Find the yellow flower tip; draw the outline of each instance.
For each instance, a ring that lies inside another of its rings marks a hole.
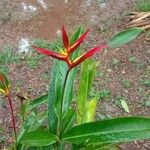
[[[60,53],[61,54],[65,56],[68,56],[68,53],[63,50],[61,50]]]
[[[5,75],[1,72],[0,73],[0,93],[2,93],[6,95],[10,94],[9,93],[9,89],[10,87],[9,81]]]
[[[0,94],[3,93],[1,94],[9,95],[9,87],[8,89],[5,85],[5,89],[0,88]]]

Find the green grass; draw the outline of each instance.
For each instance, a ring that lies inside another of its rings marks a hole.
[[[38,47],[45,48],[43,49],[48,49],[54,51],[59,51],[59,47],[62,47],[62,45],[60,41],[61,40],[55,41],[51,43],[47,41],[39,39],[36,39],[31,42],[33,46],[34,45]],[[29,50],[31,51],[27,54],[26,59],[27,65],[30,69],[34,69],[38,67],[41,63],[40,59],[41,60],[44,56],[45,55],[42,55],[38,53],[37,53],[33,50]],[[57,46],[56,44],[57,42]]]
[[[137,58],[134,56],[130,56],[129,58],[128,56],[128,61],[132,63],[136,63],[137,62]]]
[[[114,67],[119,65],[120,61],[118,59],[114,58],[113,58],[111,63],[112,63],[113,68]]]
[[[48,49],[55,51],[59,51],[59,47],[60,49],[62,46],[61,40],[59,39],[53,42],[51,42],[39,39],[36,39],[31,42],[33,46],[34,44],[35,46],[43,48]]]
[[[13,52],[13,48],[9,46],[4,46],[6,47],[3,47],[2,51],[0,53],[1,53],[0,56],[0,70],[5,73],[8,74],[9,70],[9,65],[12,64],[20,63],[21,59],[21,56],[19,55],[15,55],[15,52]]]
[[[0,71],[5,72],[3,73],[8,74],[9,72],[10,63],[11,64],[19,64],[23,62],[25,62],[28,68],[30,69],[34,69],[38,67],[41,63],[41,60],[44,56],[31,49],[30,50],[29,52],[25,54],[17,53],[17,51],[14,51],[12,47],[10,46],[4,46],[0,52]],[[57,51],[59,51],[59,47],[62,47],[62,43],[58,41],[61,41],[59,40],[52,43],[46,41],[44,40],[36,39],[32,41],[32,45],[37,45],[35,46],[41,47],[47,49],[51,49]],[[58,43],[57,45],[56,47],[56,43]]]
[[[47,49],[51,49],[52,45],[51,47],[51,43],[44,40],[38,39],[34,39],[31,43],[36,46],[39,47]]]
[[[148,79],[140,79],[140,81],[139,82],[146,87],[150,87],[150,80]]]
[[[6,140],[5,139],[3,135],[3,130],[4,130],[1,126],[0,129],[0,143],[2,143]]]
[[[124,79],[123,78],[122,83],[123,87],[126,88],[131,88],[132,84],[131,81]]]
[[[30,69],[34,69],[38,67],[41,63],[41,59],[45,56],[43,55],[41,55],[33,51],[32,51],[28,53],[27,54],[25,58],[25,61],[27,65],[28,68]]]
[[[100,91],[99,94],[100,99],[104,99],[108,100],[109,99],[111,95],[111,91],[108,89],[104,89]]]
[[[136,3],[136,9],[139,11],[150,11],[150,0],[137,0]]]

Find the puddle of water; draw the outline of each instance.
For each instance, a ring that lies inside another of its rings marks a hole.
[[[44,10],[47,10],[48,8],[47,3],[43,0],[37,0],[38,3],[42,6]]]
[[[68,3],[68,0],[64,0],[64,3]]]
[[[22,3],[22,7],[25,12],[31,12],[31,13],[37,10],[37,8],[31,5],[27,5],[26,3]]]
[[[23,53],[27,53],[29,51],[30,43],[29,39],[27,38],[22,38],[19,42],[19,46],[18,50],[19,48],[18,52]]]
[[[29,45],[29,39],[33,39],[35,38],[47,40],[54,40],[56,37],[61,35],[60,29],[63,24],[69,31],[74,29],[80,26],[84,26],[85,28],[89,28],[94,25],[100,25],[100,20],[106,20],[111,17],[114,17],[117,13],[119,16],[121,11],[126,9],[125,4],[134,0],[121,0],[116,3],[116,0],[30,0],[26,1],[24,0],[20,0],[20,3],[18,2],[19,9],[15,9],[15,13],[19,15],[16,18],[19,20],[11,21],[8,23],[3,25],[1,29],[5,29],[1,34],[0,41],[2,41],[10,43],[14,42],[15,43],[19,43],[19,51],[28,51],[27,48]],[[22,38],[26,36],[28,38]],[[10,36],[7,34],[10,33]],[[8,1],[4,0],[2,1]]]

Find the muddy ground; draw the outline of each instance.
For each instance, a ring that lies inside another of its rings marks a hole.
[[[49,81],[49,73],[51,69],[52,59],[45,57],[39,59],[40,63],[30,68],[25,59],[27,51],[30,51],[29,47],[33,39],[43,39],[48,41],[52,41],[59,37],[62,24],[71,32],[79,26],[83,26],[85,29],[92,28],[91,32],[85,43],[83,48],[87,50],[92,47],[108,40],[118,32],[124,29],[123,26],[128,22],[127,16],[130,11],[135,11],[135,5],[134,0],[108,0],[103,1],[93,0],[36,0],[12,0],[14,1],[4,0],[0,2],[0,45],[1,51],[7,45],[11,46],[16,56],[21,54],[23,59],[18,63],[5,64],[9,69],[8,75],[11,80],[11,89],[14,100],[13,102],[15,106],[15,114],[18,126],[19,126],[19,117],[18,117],[20,105],[20,101],[16,95],[18,93],[26,96],[31,99],[47,92]],[[143,33],[135,40],[131,43],[120,48],[108,49],[96,55],[95,58],[100,64],[98,68],[98,72],[95,79],[95,85],[92,90],[91,95],[96,92],[100,92],[101,98],[97,110],[97,119],[111,118],[115,116],[134,116],[138,115],[143,116],[150,116],[150,56],[150,45],[148,40],[147,42],[148,31]],[[10,114],[6,103],[1,96],[0,111],[0,127],[4,129],[1,135],[3,138],[0,149],[12,142],[12,130],[10,120]],[[150,147],[150,141],[142,141],[138,142],[134,142],[129,144],[124,144],[120,146],[120,150],[148,150]],[[120,100],[123,100],[127,102],[129,108],[129,112],[127,112],[120,106]]]

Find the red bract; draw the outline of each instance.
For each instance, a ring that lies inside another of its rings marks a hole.
[[[99,51],[102,51],[105,47],[106,49],[106,44],[103,44],[90,50],[86,53],[83,55],[79,57],[73,61],[71,66],[72,68],[83,62],[85,60],[90,57],[94,54]]]
[[[1,92],[4,93],[6,96],[9,92],[9,82],[6,76],[1,72],[0,73],[0,94]]]
[[[64,27],[62,27],[62,37],[64,46],[68,53],[69,49],[69,40],[66,32]]]
[[[64,47],[64,51],[60,53],[54,52],[43,48],[35,47],[37,46],[32,46],[32,48],[41,53],[57,59],[60,60],[65,61],[67,64],[69,68],[69,70],[70,70],[75,67],[79,64],[83,62],[83,61],[87,59],[96,53],[96,52],[101,51],[108,46],[105,45],[107,44],[101,44],[101,45],[94,48],[93,48],[86,53],[84,55],[80,56],[74,60],[70,60],[70,56],[80,45],[84,40],[88,34],[89,32],[89,30],[88,30],[79,37],[73,45],[70,45],[69,39],[65,29],[66,28],[62,27],[62,38]]]

